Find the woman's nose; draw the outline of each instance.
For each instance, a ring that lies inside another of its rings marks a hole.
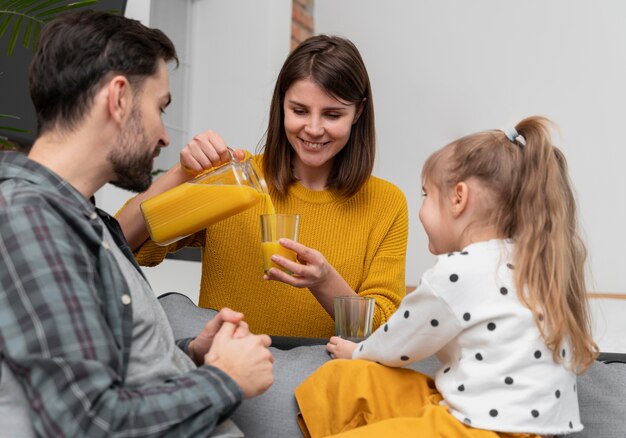
[[[311,118],[307,124],[305,126],[305,132],[309,135],[317,137],[323,135],[324,131],[323,125],[322,125],[321,121],[317,118]]]

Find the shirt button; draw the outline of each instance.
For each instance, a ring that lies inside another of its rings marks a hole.
[[[97,219],[98,216],[96,212],[92,212],[90,215],[90,219],[93,220]]]
[[[110,246],[109,246],[108,242],[104,241],[103,240],[102,245],[105,250],[109,250]]]
[[[129,305],[131,302],[131,297],[127,294],[125,294],[121,296],[121,300],[124,305]]]

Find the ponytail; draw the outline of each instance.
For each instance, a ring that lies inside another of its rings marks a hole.
[[[584,264],[586,257],[586,250],[578,231],[575,200],[569,179],[566,160],[561,151],[552,145],[549,130],[551,122],[543,117],[530,117],[520,122],[515,128],[525,141],[522,154],[520,179],[517,194],[510,204],[512,211],[511,233],[516,242],[515,267],[515,280],[519,297],[531,310],[544,339],[555,360],[567,360],[575,371],[582,372],[592,364],[597,354],[597,347],[592,338],[589,311],[586,302],[586,289],[584,275]],[[561,345],[567,340],[572,351],[565,351]]]
[[[592,338],[584,275],[586,250],[578,231],[575,201],[568,175],[566,160],[560,150],[552,145],[549,130],[551,122],[543,117],[530,117],[517,124],[514,131],[506,133],[499,130],[484,131],[458,139],[431,155],[424,164],[422,178],[436,185],[442,193],[453,188],[456,183],[473,178],[480,180],[488,195],[480,198],[482,215],[477,221],[494,227],[503,238],[515,240],[514,273],[519,298],[533,313],[539,329],[556,362],[567,361],[575,372],[583,372],[594,362],[598,349]],[[570,343],[571,351],[564,350],[562,346]]]

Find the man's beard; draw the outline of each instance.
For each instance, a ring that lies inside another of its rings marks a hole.
[[[115,180],[109,181],[114,185],[120,188],[136,192],[142,192],[148,189],[152,181],[152,171],[154,154],[152,150],[145,151],[148,146],[148,140],[143,125],[143,121],[137,105],[133,105],[129,122],[118,135],[118,147],[109,154],[109,159],[115,174]]]

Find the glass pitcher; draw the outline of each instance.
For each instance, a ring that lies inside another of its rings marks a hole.
[[[149,233],[153,241],[160,245],[167,245],[205,228],[217,222],[234,215],[254,205],[261,200],[271,203],[266,184],[255,161],[250,158],[240,162],[234,156],[230,150],[230,161],[218,167],[213,168],[189,181],[145,201],[141,203],[141,210]]]

